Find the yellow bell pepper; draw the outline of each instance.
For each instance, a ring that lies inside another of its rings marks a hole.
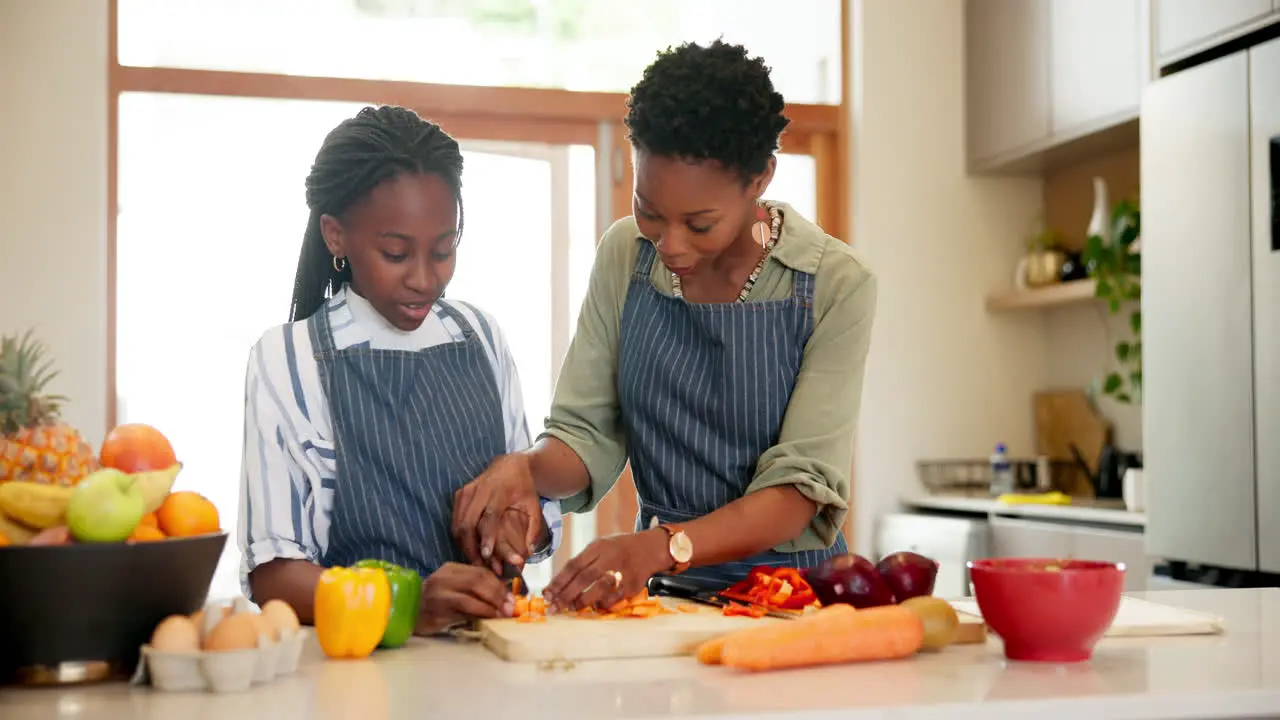
[[[333,567],[323,572],[317,586],[314,602],[314,624],[318,640],[325,655],[331,658],[345,658],[358,659],[368,657],[381,641],[390,618],[391,592],[389,582],[384,570],[373,568],[353,568]]]

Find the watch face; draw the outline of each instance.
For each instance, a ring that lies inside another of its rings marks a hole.
[[[672,536],[669,545],[670,552],[674,560],[679,563],[686,563],[690,561],[692,556],[692,544],[686,533],[680,532]]]

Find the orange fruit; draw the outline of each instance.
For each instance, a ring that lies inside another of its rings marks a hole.
[[[132,543],[161,541],[166,539],[166,535],[153,525],[140,524],[127,539],[126,542]]]
[[[151,513],[144,515],[140,522],[140,526],[145,525],[157,528],[159,527],[159,522],[155,512]]]
[[[159,528],[167,537],[186,537],[217,532],[220,528],[220,521],[217,509],[211,501],[196,492],[190,491],[171,492],[156,512]]]
[[[100,461],[103,466],[117,469],[128,474],[155,470],[168,469],[177,463],[176,456],[168,439],[156,429],[148,425],[135,423],[117,426],[107,436],[100,451]]]

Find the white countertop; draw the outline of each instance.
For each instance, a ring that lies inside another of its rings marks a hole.
[[[1204,590],[1134,594],[1158,602],[1213,613],[1226,619],[1226,634],[1217,636],[1103,640],[1091,662],[1062,666],[1006,662],[996,638],[981,646],[954,646],[941,653],[899,661],[750,675],[699,665],[691,658],[584,662],[569,670],[547,671],[532,665],[502,662],[477,644],[418,639],[402,650],[379,653],[369,661],[323,661],[314,643],[297,675],[240,695],[168,694],[116,684],[68,689],[0,691],[0,718],[91,718],[95,720],[233,718],[237,720],[304,718],[391,720],[414,718],[553,718],[560,720],[622,718],[784,718],[878,720],[909,718],[933,719],[1102,720],[1256,718],[1280,715],[1280,590]]]
[[[915,496],[902,498],[901,503],[911,508],[942,510],[975,514],[996,515],[1087,523],[1095,523],[1142,528],[1146,525],[1146,514],[1124,511],[1122,503],[1077,499],[1070,505],[1007,504],[998,502],[995,498],[948,495]]]

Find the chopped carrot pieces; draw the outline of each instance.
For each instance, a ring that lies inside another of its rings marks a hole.
[[[603,610],[595,608],[584,608],[576,613],[577,617],[587,619],[609,620],[627,618],[647,618],[665,614],[673,614],[677,612],[664,604],[657,598],[651,597],[646,590],[642,590],[634,596],[618,601],[608,608]]]

